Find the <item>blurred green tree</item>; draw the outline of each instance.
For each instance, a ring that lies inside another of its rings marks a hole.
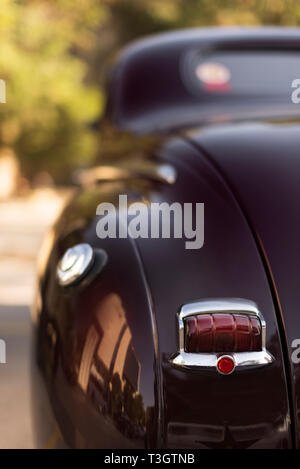
[[[99,115],[102,97],[99,89],[86,84],[84,80],[87,70],[86,63],[71,51],[81,43],[83,48],[89,39],[85,33],[88,29],[101,20],[100,10],[93,8],[94,0],[88,0],[84,2],[29,0],[1,0],[0,7],[0,77],[6,80],[7,88],[7,103],[0,106],[0,145],[10,146],[19,158],[23,172],[26,176],[30,177],[40,170],[45,169],[58,180],[64,180],[72,167],[80,162],[90,163],[93,159],[97,142],[95,136],[87,125]]]

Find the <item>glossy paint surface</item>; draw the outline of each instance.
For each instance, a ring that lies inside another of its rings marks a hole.
[[[160,161],[172,161],[179,174],[177,182],[171,186],[133,181],[125,186],[119,183],[107,184],[78,194],[63,215],[56,229],[56,240],[47,269],[41,280],[42,306],[37,322],[38,342],[37,355],[55,416],[64,440],[70,447],[95,447],[118,448],[130,447],[209,448],[288,447],[292,445],[287,387],[277,320],[264,266],[242,212],[220,176],[193,146],[179,139],[163,147],[160,152]],[[198,299],[220,297],[249,298],[258,304],[267,322],[267,348],[275,358],[274,363],[223,376],[214,370],[197,372],[176,369],[169,362],[170,356],[178,349],[177,312],[182,304]],[[127,193],[131,200],[205,202],[205,245],[201,250],[185,250],[184,239],[137,239],[137,252],[130,240],[99,240],[96,236],[96,206],[103,200],[116,201],[118,193]],[[55,269],[59,258],[68,247],[79,242],[86,242],[107,252],[109,260],[104,271],[86,288],[75,290],[67,294],[57,284]],[[132,379],[135,373],[119,372],[120,379],[114,378],[117,359],[106,358],[112,351],[111,343],[121,343],[121,333],[128,336],[127,344],[132,344],[132,361],[140,371],[139,386]],[[131,402],[135,397],[141,405],[131,415],[133,420],[128,419],[127,394],[131,375]],[[111,323],[116,332],[111,339],[106,340],[111,332]],[[44,417],[39,413],[40,426]]]
[[[172,161],[178,168],[179,177],[175,185],[153,195],[156,200],[187,202],[194,201],[205,203],[205,240],[203,249],[190,251],[184,248],[184,240],[177,239],[137,240],[152,294],[157,321],[163,380],[164,404],[164,445],[168,447],[231,448],[288,447],[292,445],[290,429],[290,414],[283,358],[276,314],[264,266],[242,211],[220,175],[202,155],[198,150],[178,140],[165,147],[161,154],[168,161]],[[178,306],[197,299],[219,297],[239,297],[253,300],[259,307],[267,323],[267,348],[276,360],[270,365],[247,370],[226,377],[210,371],[196,372],[174,369],[168,360],[170,356],[177,348],[177,337],[174,319]],[[175,332],[169,333],[173,321]]]
[[[153,324],[152,310],[146,284],[137,258],[137,254],[130,240],[109,240],[100,244],[96,237],[94,216],[89,216],[89,208],[94,215],[94,208],[103,195],[100,190],[90,194],[90,203],[84,204],[86,193],[79,194],[64,214],[57,228],[57,238],[44,276],[41,280],[42,300],[41,308],[37,311],[35,327],[37,336],[36,353],[38,362],[47,390],[52,409],[64,441],[69,447],[90,448],[136,448],[157,446],[159,435],[160,401],[157,380],[156,334]],[[104,246],[108,257],[107,264],[98,276],[90,284],[74,286],[69,290],[59,286],[56,276],[56,265],[64,251],[70,246],[83,240],[94,247]],[[37,429],[45,425],[43,413],[36,413]],[[44,388],[35,386],[35,393],[40,394]],[[43,446],[48,443],[40,438],[38,445]],[[50,441],[53,429],[49,428],[47,436]],[[76,218],[79,214],[81,222],[79,228]],[[38,395],[33,398],[43,400]]]
[[[249,220],[262,247],[266,263],[270,272],[275,293],[279,320],[282,324],[283,341],[287,343],[287,361],[291,370],[291,389],[294,403],[296,423],[296,435],[298,447],[300,442],[300,425],[299,420],[300,398],[300,372],[299,364],[293,363],[292,354],[295,349],[291,343],[300,337],[299,307],[300,301],[299,275],[300,269],[299,245],[300,233],[300,215],[298,204],[300,197],[300,160],[299,156],[300,140],[300,126],[296,124],[286,125],[255,124],[251,125],[221,128],[205,132],[201,137],[195,139],[196,144],[204,148],[218,166],[230,184]]]

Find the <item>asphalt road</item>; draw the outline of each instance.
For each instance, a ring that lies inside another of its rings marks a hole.
[[[0,363],[0,448],[31,448],[35,446],[31,422],[30,399],[30,362],[31,340],[30,306],[33,294],[35,281],[35,268],[36,256],[44,234],[59,212],[65,198],[65,193],[61,194],[48,190],[42,190],[34,193],[26,199],[13,200],[6,202],[0,202],[0,340],[5,341],[6,351],[6,363]],[[0,352],[0,361],[2,356]]]

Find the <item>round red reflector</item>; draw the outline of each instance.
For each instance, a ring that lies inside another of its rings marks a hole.
[[[217,361],[217,368],[218,372],[224,375],[227,375],[233,372],[235,367],[235,364],[233,358],[230,356],[221,356]]]

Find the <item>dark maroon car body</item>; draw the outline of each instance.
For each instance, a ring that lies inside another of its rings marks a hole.
[[[292,448],[300,445],[300,367],[291,360],[293,339],[300,338],[300,256],[299,252],[300,226],[299,204],[300,194],[300,106],[291,102],[291,82],[282,94],[239,90],[235,93],[205,93],[196,87],[189,66],[200,57],[218,54],[279,54],[283,56],[300,53],[300,30],[271,29],[191,30],[162,35],[140,41],[125,49],[115,65],[109,87],[109,97],[104,126],[108,141],[126,141],[119,152],[122,165],[135,154],[155,165],[170,165],[177,174],[176,182],[169,184],[137,171],[128,176],[99,181],[79,189],[52,230],[43,265],[40,270],[37,298],[33,313],[35,342],[34,361],[40,370],[33,369],[33,409],[38,446],[89,448]],[[254,301],[262,312],[267,325],[266,347],[275,360],[266,367],[254,367],[223,376],[212,370],[193,371],[175,368],[169,361],[178,348],[177,313],[181,305],[204,298],[245,298]],[[127,194],[129,201],[205,203],[205,244],[200,250],[185,250],[183,239],[99,239],[96,235],[96,206],[102,202],[117,203],[118,194]],[[109,370],[101,371],[101,338],[105,333],[99,325],[105,308],[111,302],[124,310],[119,328],[126,326],[130,333],[130,355],[135,373],[125,377],[130,384],[125,391]],[[108,258],[106,267],[83,287],[66,292],[57,282],[56,270],[59,260],[67,249],[78,243],[86,243],[106,251]],[[82,365],[85,343],[93,343],[85,371]],[[79,374],[86,373],[86,387],[79,386]],[[248,79],[255,83],[257,70]]]

